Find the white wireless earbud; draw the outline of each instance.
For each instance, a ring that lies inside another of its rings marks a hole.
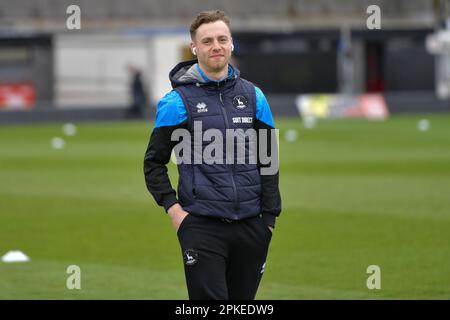
[[[231,44],[231,51],[234,51],[234,46],[235,45]]]
[[[196,48],[194,48],[196,47],[192,48],[192,51],[193,55],[196,55]]]

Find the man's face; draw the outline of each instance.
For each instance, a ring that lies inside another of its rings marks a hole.
[[[212,23],[202,24],[197,30],[191,46],[196,48],[197,57],[201,66],[208,69],[208,71],[217,72],[221,71],[227,66],[231,56],[231,48],[232,40],[230,31],[227,25],[222,21],[217,21]]]

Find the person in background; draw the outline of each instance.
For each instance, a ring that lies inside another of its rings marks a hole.
[[[127,118],[134,118],[138,119],[140,118],[144,118],[147,104],[148,106],[148,99],[146,91],[144,88],[144,84],[142,79],[142,75],[140,70],[134,66],[130,64],[128,66],[128,70],[130,74],[131,81],[130,82],[130,88],[131,104],[127,112]]]

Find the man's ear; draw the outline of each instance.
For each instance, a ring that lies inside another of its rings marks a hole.
[[[194,43],[192,41],[190,44],[191,51],[193,55],[196,55],[196,48]]]

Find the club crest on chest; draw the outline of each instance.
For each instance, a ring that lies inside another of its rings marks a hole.
[[[236,107],[238,109],[243,109],[247,107],[248,105],[248,100],[245,96],[241,95],[238,95],[233,98],[232,102],[235,108]]]

